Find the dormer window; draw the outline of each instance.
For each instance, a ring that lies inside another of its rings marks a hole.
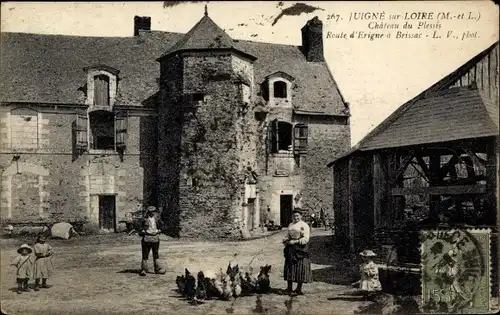
[[[272,74],[266,77],[266,79],[261,86],[263,90],[262,94],[264,98],[270,106],[287,107],[289,108],[292,107],[292,97],[291,93],[293,85],[294,78],[286,73],[280,71]]]
[[[283,81],[278,81],[274,82],[274,88],[273,86],[274,92],[274,97],[277,98],[287,98],[287,83]]]
[[[101,109],[106,110],[110,110],[114,105],[117,93],[117,85],[119,70],[113,68],[105,65],[95,65],[83,69],[87,74],[87,96],[86,103],[91,108],[99,110]]]

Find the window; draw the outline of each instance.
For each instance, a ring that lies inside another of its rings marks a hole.
[[[10,125],[11,131],[11,147],[19,149],[34,149],[38,148],[38,113],[34,110],[27,108],[18,108],[12,110],[11,113]]]
[[[286,151],[291,150],[292,140],[292,131],[293,127],[292,124],[285,122],[275,120],[271,122],[270,127],[269,137],[270,145],[269,145],[271,153],[276,153],[279,151]]]
[[[191,93],[189,94],[184,94],[183,98],[184,102],[189,103],[196,103],[202,101],[202,103],[205,99],[205,94],[201,93]]]
[[[110,150],[114,149],[115,132],[114,131],[114,114],[110,112],[102,111],[96,111],[89,114],[90,140],[90,148],[97,150]]]
[[[196,93],[192,94],[192,100],[196,102],[203,101],[204,101],[204,94],[200,93]]]
[[[274,93],[274,97],[277,98],[287,98],[287,85],[285,82],[281,81],[275,81],[273,85]]]
[[[103,106],[109,106],[109,77],[106,75],[98,75],[94,77],[94,105]]]
[[[268,143],[269,153],[277,153],[280,151],[293,151],[295,155],[305,154],[307,151],[308,127],[304,124],[298,124],[294,126],[290,123],[276,120],[272,120],[268,128]]]
[[[75,128],[75,143],[76,147],[79,151],[96,150],[124,150],[126,145],[127,125],[127,114],[123,112],[112,112],[99,110],[88,113],[82,111],[77,113]]]
[[[188,94],[184,94],[182,97],[184,109],[188,112],[194,112],[199,105],[200,102],[204,102],[205,100],[205,94],[201,93],[192,93]]]

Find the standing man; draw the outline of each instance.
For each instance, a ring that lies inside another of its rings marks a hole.
[[[163,225],[163,223],[160,218],[156,214],[156,207],[150,205],[147,209],[147,215],[143,222],[143,228],[141,232],[142,238],[141,244],[142,250],[142,258],[140,275],[145,277],[147,273],[149,253],[151,251],[153,252],[154,266],[154,270],[156,274],[165,274],[166,271],[161,267],[159,259],[159,246],[160,242],[159,235],[161,232]]]

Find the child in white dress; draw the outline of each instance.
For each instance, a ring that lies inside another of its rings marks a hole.
[[[379,278],[379,274],[377,265],[373,261],[373,257],[377,256],[373,251],[369,250],[365,250],[358,255],[362,256],[363,262],[360,266],[361,279],[351,285],[358,286],[363,294],[367,297],[371,297],[382,291],[382,287]]]
[[[52,286],[47,283],[47,279],[51,276],[53,271],[52,256],[53,252],[52,248],[46,241],[46,235],[38,235],[36,243],[34,246],[34,252],[36,259],[34,265],[35,291],[39,291],[40,288],[49,288]],[[42,284],[40,287],[40,280],[42,280]]]

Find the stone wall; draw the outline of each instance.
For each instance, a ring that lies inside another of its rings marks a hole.
[[[3,221],[18,223],[52,222],[56,220],[76,221],[81,220],[93,220],[98,224],[98,209],[91,198],[97,194],[116,194],[116,216],[117,222],[125,217],[127,212],[136,210],[138,204],[154,202],[156,198],[154,191],[156,167],[156,136],[156,117],[129,114],[127,148],[122,160],[118,154],[98,155],[76,154],[74,150],[74,127],[76,114],[73,109],[60,109],[56,111],[52,108],[38,107],[38,120],[44,122],[43,133],[38,132],[39,148],[23,149],[10,148],[11,141],[2,141],[0,159],[2,185],[1,190],[1,216]],[[9,107],[2,107],[0,112],[1,132],[2,139],[8,139],[12,127]]]
[[[180,232],[179,229],[180,222],[179,195],[181,150],[181,140],[183,119],[182,104],[181,100],[183,89],[183,63],[181,58],[176,56],[173,56],[161,62],[161,88],[159,93],[158,116],[158,127],[157,131],[158,137],[158,172],[157,176],[158,196],[158,205],[164,209],[163,216],[166,232],[172,236],[178,237]]]
[[[331,175],[331,170],[326,165],[334,159],[347,151],[350,147],[350,126],[345,124],[345,119],[316,119],[308,118],[308,151],[300,163],[300,167],[303,171],[304,185],[304,189],[301,191],[303,207],[319,212],[321,207],[333,217],[333,179]]]
[[[251,63],[226,53],[207,53],[183,55],[182,59],[173,57],[162,62],[162,71],[165,75],[162,85],[162,100],[160,116],[160,123],[168,127],[168,132],[161,134],[159,145],[159,160],[167,160],[171,162],[159,162],[159,176],[163,194],[160,199],[167,209],[165,216],[170,226],[169,231],[174,236],[189,236],[214,238],[239,236],[239,227],[244,224],[246,198],[245,191],[245,181],[251,171],[257,169],[256,159],[261,135],[262,123],[255,120],[249,107],[245,112],[243,105],[243,91],[241,79],[243,76],[253,83],[253,69]],[[198,93],[204,95],[203,99],[192,103],[183,97]],[[254,93],[252,88],[250,99]]]
[[[181,161],[182,173],[192,177],[196,181],[192,184],[181,182],[179,202],[182,210],[181,217],[181,234],[191,236],[221,237],[238,235],[236,220],[240,219],[239,213],[235,211],[242,202],[238,199],[242,184],[239,174],[241,170],[238,143],[239,126],[237,124],[239,105],[239,87],[234,81],[234,74],[231,62],[231,55],[216,55],[218,56],[188,57],[184,58],[184,93],[196,93],[203,92],[206,96],[205,101],[199,104],[192,112],[184,114],[184,125],[182,137],[182,156]]]
[[[295,197],[293,207],[302,207],[307,211],[320,212],[321,208],[333,218],[333,184],[332,170],[326,166],[329,162],[347,151],[350,146],[350,127],[344,118],[302,116],[294,116],[292,109],[276,108],[270,108],[267,120],[268,122],[276,118],[293,124],[302,123],[308,125],[308,153],[299,157],[294,156],[292,151],[272,154],[268,154],[266,145],[262,145],[259,155],[259,166],[258,173],[265,175],[260,186],[261,203],[260,212],[265,214],[268,204],[276,222],[280,222],[280,195],[291,194]],[[265,132],[264,144],[268,140]],[[260,221],[265,221],[264,215]]]

